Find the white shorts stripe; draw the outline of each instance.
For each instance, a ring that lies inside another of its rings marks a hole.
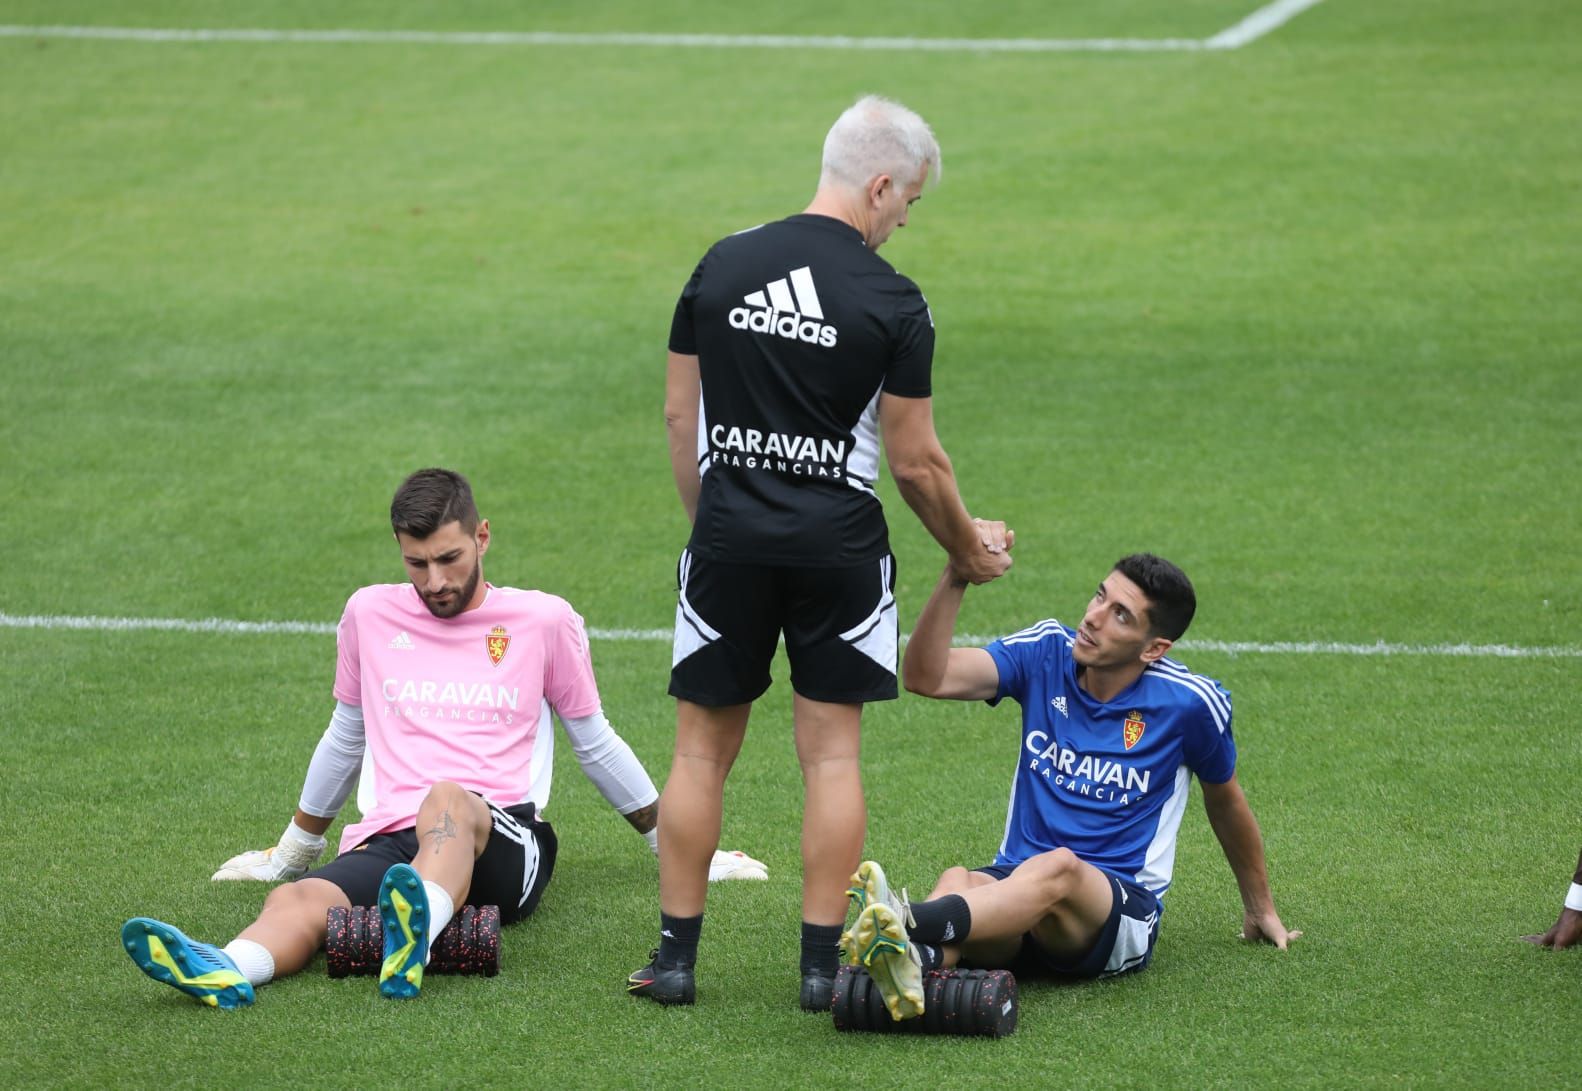
[[[1122,916],[1119,922],[1119,928],[1103,973],[1109,975],[1121,973],[1144,962],[1149,952],[1151,937],[1157,926],[1158,917],[1157,910],[1144,919]]]
[[[518,909],[525,904],[534,886],[541,861],[540,847],[535,836],[508,813],[491,803],[485,801],[492,815],[492,833],[497,834],[521,846],[523,850],[523,875],[521,892],[517,905]]]

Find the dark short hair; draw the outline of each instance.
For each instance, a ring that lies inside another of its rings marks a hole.
[[[1149,553],[1135,553],[1116,561],[1114,568],[1138,586],[1148,600],[1148,615],[1149,631],[1152,636],[1176,640],[1185,632],[1194,617],[1196,604],[1195,592],[1189,579],[1181,569],[1167,560]]]
[[[399,487],[391,502],[391,521],[394,532],[423,540],[449,522],[458,521],[468,535],[475,531],[480,520],[468,480],[459,473],[439,468],[426,468],[413,473]]]

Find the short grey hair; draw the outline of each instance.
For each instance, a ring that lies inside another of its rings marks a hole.
[[[886,173],[903,185],[926,180],[930,173],[937,182],[943,167],[938,142],[928,124],[916,113],[897,102],[875,95],[866,95],[849,108],[833,124],[824,142],[820,185],[834,183],[849,189],[863,189],[872,178]]]

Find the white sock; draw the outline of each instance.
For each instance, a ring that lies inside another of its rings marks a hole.
[[[230,957],[247,981],[254,986],[260,986],[272,980],[275,970],[274,960],[269,950],[257,942],[236,938],[222,949],[225,954]]]
[[[428,946],[428,956],[432,956],[433,946],[439,935],[454,916],[454,902],[444,887],[434,882],[425,880],[423,884],[427,896],[429,908]]]

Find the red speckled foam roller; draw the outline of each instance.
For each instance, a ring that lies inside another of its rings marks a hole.
[[[499,972],[501,919],[498,906],[463,906],[432,944],[427,972],[443,974],[493,976]],[[377,907],[333,907],[327,913],[328,934],[325,949],[329,976],[334,977],[372,975],[378,971],[383,958],[383,928]]]

